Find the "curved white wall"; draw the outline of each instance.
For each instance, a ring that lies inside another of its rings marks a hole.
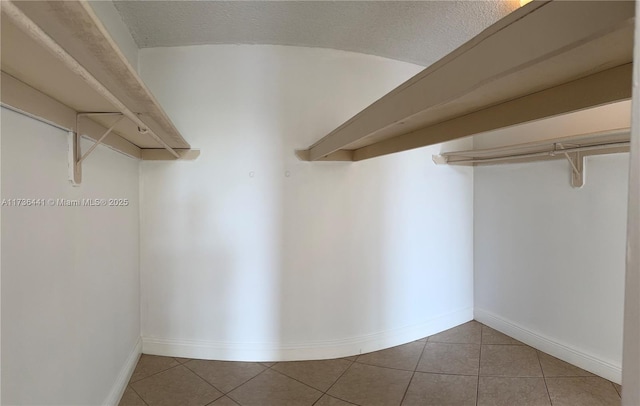
[[[307,163],[298,161],[293,150],[304,148],[423,68],[418,66],[372,56],[332,50],[275,46],[234,46],[222,45],[147,49],[140,51],[140,73],[189,142],[203,153],[195,162],[143,162],[141,170],[141,263],[143,352],[188,357],[242,360],[275,360],[335,357],[374,350],[413,340],[472,319],[473,297],[473,181],[471,168],[435,167],[430,158],[440,147],[421,149],[358,163]]]

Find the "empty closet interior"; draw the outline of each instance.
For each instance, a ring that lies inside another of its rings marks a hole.
[[[622,398],[625,406],[640,401],[637,208],[638,160],[638,54],[637,2],[631,1],[343,2],[252,2],[1,1],[1,5],[2,404],[117,404],[141,354],[234,361],[283,361],[346,357],[411,342],[475,319],[526,344],[629,388]],[[433,40],[405,34],[432,25]],[[371,25],[375,15],[381,35],[392,35],[383,42]]]

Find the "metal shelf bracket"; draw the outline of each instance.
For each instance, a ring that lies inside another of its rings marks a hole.
[[[69,160],[69,179],[73,186],[80,186],[82,179],[82,163],[102,142],[112,131],[116,126],[125,116],[119,112],[85,112],[76,114],[76,121],[75,132],[68,132],[69,152],[68,158]],[[79,119],[84,116],[94,116],[97,115],[109,115],[120,116],[93,145],[83,155],[81,149],[81,133],[79,127]]]
[[[561,153],[565,156],[569,163],[571,167],[571,186],[574,188],[580,188],[584,186],[585,166],[585,155],[581,151],[571,152],[562,152],[565,148],[562,143],[554,143],[554,153],[557,151]],[[576,148],[580,146],[572,146]]]

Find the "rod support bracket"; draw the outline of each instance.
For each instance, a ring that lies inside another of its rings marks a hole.
[[[585,155],[581,152],[575,152],[566,154],[567,158],[570,163],[571,167],[571,186],[574,188],[583,188],[585,181]]]
[[[434,155],[436,154],[432,155],[432,161],[437,165],[444,165],[448,163],[448,157],[443,155]]]
[[[74,187],[80,186],[82,179],[82,165],[78,162],[80,155],[80,134],[76,131],[69,131],[67,139],[68,141],[68,156],[69,180]]]
[[[571,186],[574,188],[580,188],[584,186],[585,164],[585,157],[584,153],[580,151],[570,152],[566,152],[562,151],[566,148],[562,143],[554,143],[554,147],[553,152],[556,153],[558,152],[563,154],[569,162],[571,170]]]

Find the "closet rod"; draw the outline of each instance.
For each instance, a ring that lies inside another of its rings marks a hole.
[[[554,146],[553,149],[531,153],[503,155],[504,156],[485,158],[475,158],[448,160],[456,155],[445,156],[447,159],[446,164],[479,163],[487,163],[504,161],[516,159],[529,158],[544,156],[555,156],[556,154],[560,154],[589,151],[612,149],[630,147],[630,142],[626,142],[606,143],[586,146],[568,147],[559,149]]]
[[[55,57],[66,65],[66,67],[79,76],[91,87],[111,103],[123,114],[141,128],[147,130],[148,134],[155,140],[165,149],[175,157],[180,158],[179,154],[159,137],[134,113],[130,110],[92,75],[47,34],[10,1],[3,1],[2,10],[12,21],[33,39],[52,53]]]

